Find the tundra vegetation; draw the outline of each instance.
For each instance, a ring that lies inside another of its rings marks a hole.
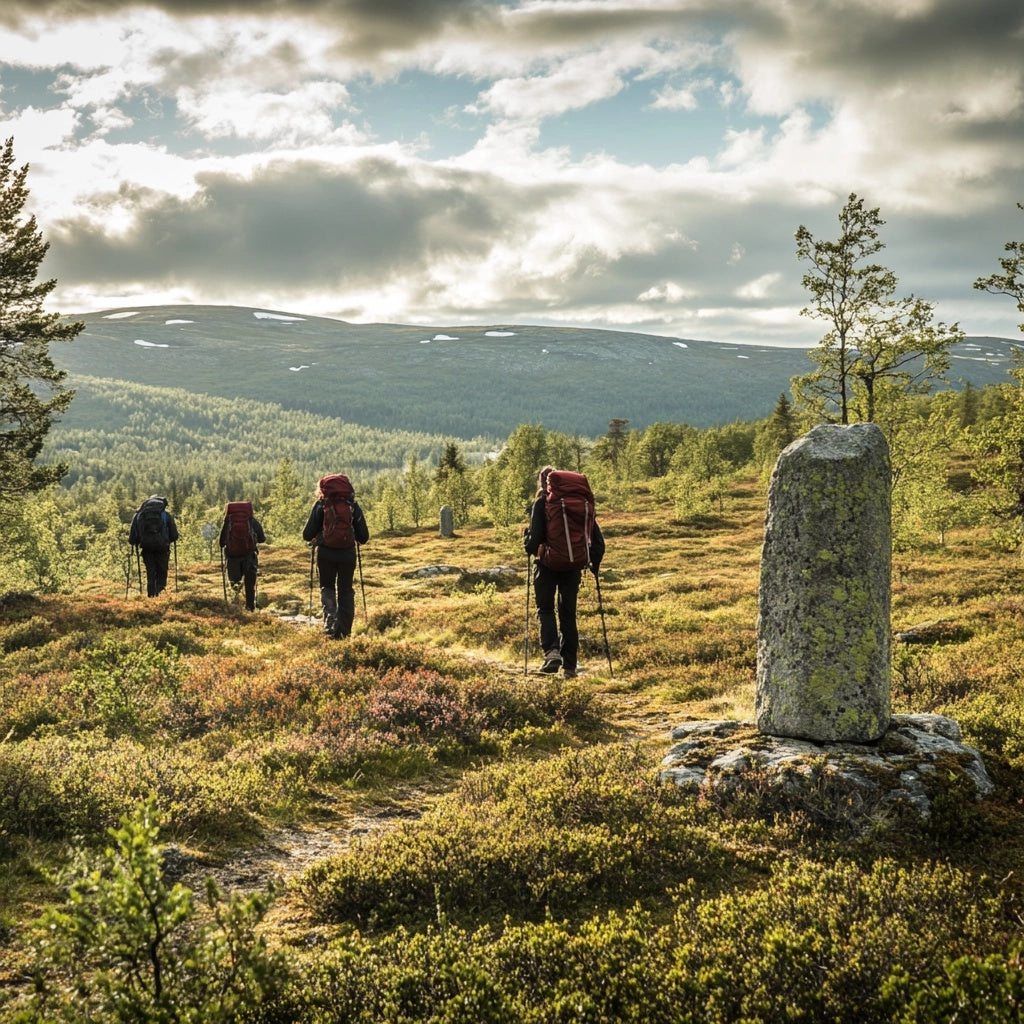
[[[454,440],[367,480],[360,490],[374,533],[363,553],[355,637],[330,641],[306,620],[313,594],[308,550],[295,539],[314,484],[287,461],[267,464],[256,510],[278,527],[262,550],[258,614],[247,614],[224,588],[218,556],[200,529],[220,522],[222,482],[212,473],[176,507],[182,534],[171,593],[143,600],[122,543],[131,506],[126,488],[86,481],[43,493],[19,521],[19,559],[4,556],[0,694],[0,923],[5,1019],[23,1021],[698,1021],[1014,1019],[1021,1002],[1024,721],[1021,572],[1012,512],[979,438],[1016,415],[1020,389],[1011,382],[997,390],[914,398],[915,434],[942,438],[940,477],[926,487],[910,469],[902,475],[893,589],[894,651],[895,709],[956,717],[999,786],[988,801],[947,792],[929,822],[881,812],[868,832],[852,831],[840,805],[779,800],[755,782],[735,801],[657,783],[672,724],[693,717],[753,717],[756,591],[768,467],[799,417],[785,400],[763,421],[699,431],[674,423],[631,432],[621,421],[590,442],[522,424],[487,461],[470,463]],[[524,638],[537,630],[526,616],[526,562],[519,539],[538,464],[580,465],[594,482],[608,547],[599,596],[588,574],[580,600],[584,674],[575,681],[524,673]],[[332,840],[307,867],[270,869],[241,886],[230,865],[307,837]],[[457,511],[456,537],[440,538],[436,510],[443,501]],[[459,575],[415,575],[438,564],[464,568]]]

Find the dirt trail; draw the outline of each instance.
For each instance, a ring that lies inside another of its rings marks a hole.
[[[245,893],[261,889],[274,879],[288,880],[298,875],[313,863],[344,852],[356,842],[421,816],[437,793],[423,788],[403,789],[380,802],[365,804],[353,811],[340,811],[327,803],[312,821],[271,830],[256,844],[234,855],[221,866],[198,865],[186,858],[178,863],[175,850],[168,851],[167,872],[196,890],[201,889],[206,877],[211,876],[224,894]],[[637,695],[605,694],[600,699],[605,706],[606,718],[618,741],[641,742],[667,736],[671,725],[662,711],[651,709],[647,700]],[[475,654],[471,658],[489,668],[519,675],[523,668]],[[309,627],[309,617],[281,617],[292,625]],[[537,671],[529,671],[530,676],[540,676]]]
[[[418,791],[402,793],[401,799],[410,801],[410,807],[393,800],[315,822],[272,829],[254,845],[233,855],[222,865],[198,864],[172,847],[165,853],[165,868],[171,876],[197,891],[201,889],[207,877],[212,877],[223,894],[246,893],[262,889],[275,880],[288,881],[317,861],[342,853],[354,843],[394,826],[400,822],[418,818],[432,799],[432,794]]]

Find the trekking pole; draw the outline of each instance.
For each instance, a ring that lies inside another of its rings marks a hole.
[[[178,565],[176,541],[173,542],[174,558],[175,582],[175,593],[179,592],[178,591]]]
[[[142,576],[141,561],[140,548],[136,547],[135,549],[137,565],[140,596],[141,597],[143,593]]]
[[[365,589],[361,559],[361,545],[356,543],[357,557],[357,561],[364,614],[364,621],[368,626],[368,619]]]
[[[309,584],[309,598],[308,615],[309,625],[313,625],[312,607],[313,591],[313,579],[315,552],[315,544],[311,544],[310,547],[311,554]]]
[[[600,614],[602,626],[604,649],[608,663],[610,676],[613,674],[612,660],[608,643],[606,624],[600,585],[599,575],[596,569],[592,569],[594,575],[598,600],[598,609]]]
[[[220,561],[222,573],[222,583],[224,599],[227,603],[226,568],[223,547],[220,547]]]
[[[528,673],[529,637],[529,622],[530,594],[532,567],[532,556],[528,553],[526,584],[525,615],[524,642],[524,652],[523,673],[525,677]]]

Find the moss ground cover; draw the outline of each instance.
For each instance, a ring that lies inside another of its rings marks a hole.
[[[313,826],[328,804],[340,819],[384,802],[405,804],[409,821],[364,837],[287,881],[255,935],[254,912],[199,898],[188,911],[224,927],[190,932],[214,942],[246,942],[252,975],[233,1005],[234,1020],[270,1021],[931,1020],[955,1006],[979,1019],[1010,1020],[1019,1012],[1024,783],[1020,565],[977,532],[954,535],[945,546],[899,553],[893,570],[894,700],[898,711],[933,711],[957,718],[999,785],[984,804],[953,794],[930,825],[851,841],[841,831],[758,801],[726,807],[655,785],[671,724],[690,717],[750,718],[754,696],[756,591],[764,496],[752,479],[737,486],[714,518],[677,522],[652,494],[642,492],[601,516],[608,543],[599,603],[592,578],[581,592],[582,674],[577,681],[523,674],[525,637],[536,669],[536,622],[526,616],[525,561],[515,538],[475,524],[444,540],[432,528],[375,538],[364,551],[354,638],[333,643],[309,623],[308,553],[270,545],[263,551],[258,614],[223,601],[219,565],[181,565],[177,591],[151,602],[95,580],[74,597],[5,595],[0,612],[0,924],[0,1019],[74,1020],[72,1002],[32,992],[29,977],[47,963],[53,980],[73,976],[66,940],[75,915],[57,921],[62,944],[42,947],[33,919],[72,893],[92,918],[170,891],[151,827],[137,827],[150,858],[146,876],[107,889],[130,811],[153,796],[160,811],[160,844],[172,843],[211,866],[231,859],[276,825]],[[507,584],[402,574],[439,563],[475,570],[507,564],[520,570]],[[87,884],[59,874],[106,849],[115,857]],[[116,1020],[115,1007],[90,1003],[91,1020]],[[207,965],[220,956],[205,946],[189,955]],[[89,970],[118,972],[93,958]]]

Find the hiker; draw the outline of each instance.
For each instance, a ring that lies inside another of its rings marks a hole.
[[[578,593],[584,568],[589,567],[596,576],[605,552],[604,538],[594,516],[593,496],[583,474],[559,471],[549,466],[539,472],[537,493],[530,510],[530,524],[524,532],[523,543],[527,553],[534,556],[533,585],[544,660],[540,672],[553,675],[562,667],[565,678],[575,678],[577,674],[579,639],[576,617]],[[564,516],[557,502],[562,485],[567,485],[565,501],[569,514]]]
[[[168,498],[152,494],[142,504],[132,519],[129,535],[129,543],[139,551],[146,568],[148,598],[159,596],[167,586],[171,545],[178,540],[178,531],[172,514],[167,511]]]
[[[245,608],[249,611],[255,611],[256,586],[258,567],[258,544],[267,541],[260,521],[253,516],[252,503],[248,501],[228,502],[219,539],[225,562],[228,581],[236,591],[240,583],[244,583]]]
[[[369,532],[363,512],[354,497],[354,491],[348,477],[343,474],[335,474],[320,478],[317,494],[301,536],[315,547],[325,634],[335,638],[347,638],[351,633],[355,607],[353,580],[358,555],[357,546],[369,542]]]

